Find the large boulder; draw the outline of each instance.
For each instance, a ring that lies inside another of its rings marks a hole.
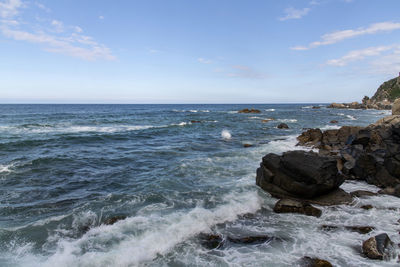
[[[332,108],[343,109],[347,107],[343,104],[339,103],[334,103],[330,104],[327,108]]]
[[[380,259],[378,260],[388,259],[392,258],[394,255],[394,244],[386,233],[385,233],[372,237],[362,243],[362,250],[365,256],[366,256],[371,259]]]
[[[392,115],[400,115],[400,98],[399,98],[395,100],[392,106]]]
[[[256,184],[273,195],[277,196],[309,199],[326,194],[338,188],[344,181],[345,177],[337,170],[337,161],[334,157],[321,156],[314,152],[296,151],[289,151],[280,156],[272,153],[268,154],[264,157],[260,166],[257,170]]]

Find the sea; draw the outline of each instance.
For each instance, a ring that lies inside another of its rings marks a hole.
[[[290,150],[310,150],[296,145],[296,137],[307,128],[334,129],[344,125],[366,126],[385,116],[390,115],[390,111],[328,109],[324,104],[168,105],[0,105],[0,266],[225,266],[297,266],[300,258],[306,256],[324,259],[336,266],[397,266],[397,259],[382,261],[366,259],[361,252],[361,243],[372,236],[386,232],[397,246],[400,241],[400,198],[384,195],[356,199],[352,205],[320,207],[324,212],[320,218],[294,214],[277,214],[272,211],[277,200],[255,185],[256,170],[263,156],[269,153],[280,153]],[[321,230],[321,225],[352,226],[375,226],[374,232],[364,235],[339,228],[332,231]],[[221,235],[226,242],[219,248],[209,249],[198,239],[201,233]],[[347,181],[340,187],[349,192],[362,189],[377,192],[379,188],[362,182]],[[232,238],[237,238],[262,235],[274,237],[266,242],[247,244],[228,242]],[[260,109],[260,114],[244,114],[237,111],[246,108]],[[121,219],[110,225],[105,222],[116,216]],[[277,129],[279,123],[286,123],[290,129]],[[373,209],[365,210],[359,207],[372,204]],[[337,119],[336,125],[329,122]]]

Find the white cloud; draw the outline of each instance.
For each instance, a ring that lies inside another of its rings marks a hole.
[[[264,79],[268,77],[268,75],[264,73],[262,73],[248,66],[242,65],[236,65],[232,66],[233,71],[226,74],[229,77],[233,77],[251,79]]]
[[[39,8],[43,10],[48,13],[49,13],[52,11],[43,4],[38,2],[35,2],[35,5]]]
[[[391,50],[396,47],[394,46],[379,46],[377,47],[371,47],[364,49],[351,51],[344,56],[338,59],[333,59],[326,62],[327,65],[338,66],[346,66],[348,63],[361,60],[366,58],[367,57],[378,56],[382,54],[383,52]]]
[[[19,0],[5,0],[4,2],[0,2],[0,17],[3,18],[8,18],[13,17],[18,14],[18,9],[23,6],[23,3]]]
[[[49,26],[48,20],[38,19],[39,25],[32,26],[25,22],[22,24],[17,16],[23,4],[18,0],[9,0],[5,2],[0,2],[0,17],[3,18],[0,22],[0,33],[7,38],[41,45],[45,51],[67,55],[91,61],[99,59],[112,60],[116,59],[108,47],[95,41],[92,37],[82,34],[83,30],[77,26],[64,26],[64,22],[52,19]]]
[[[385,55],[371,62],[370,63],[370,71],[373,73],[379,73],[387,75],[396,76],[397,76],[400,70],[400,46],[399,46],[393,51],[394,52],[387,55]]]
[[[62,22],[57,20],[53,20],[52,19],[51,24],[54,28],[56,32],[63,32],[64,30],[64,26]]]
[[[213,61],[208,59],[202,58],[198,58],[197,61],[204,64],[211,64],[212,62]]]
[[[310,8],[297,9],[292,7],[291,7],[284,9],[285,15],[285,16],[278,19],[282,21],[283,21],[291,19],[299,19],[303,17],[309,13],[310,9]]]
[[[98,18],[101,20],[105,19],[104,18],[104,16],[100,15]]]
[[[366,28],[362,28],[338,31],[326,34],[322,36],[320,41],[316,41],[311,43],[307,46],[297,46],[290,48],[293,50],[306,50],[324,45],[328,45],[340,42],[347,39],[356,37],[358,36],[376,34],[382,32],[390,32],[394,30],[400,29],[400,23],[390,22],[383,22],[379,23],[372,24]]]

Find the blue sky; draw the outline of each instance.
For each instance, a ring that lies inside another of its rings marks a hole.
[[[52,0],[0,0],[0,103],[258,103],[358,101],[365,95],[371,96],[382,82],[397,75],[400,70],[400,0],[281,0],[277,1],[211,0],[194,1],[160,0],[98,0],[94,1]]]

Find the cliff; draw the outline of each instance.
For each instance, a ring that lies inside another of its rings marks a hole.
[[[375,103],[384,101],[386,99],[390,101],[390,102],[394,102],[395,99],[400,97],[400,77],[399,77],[391,79],[385,82],[379,87],[374,95],[371,99],[372,102]]]

